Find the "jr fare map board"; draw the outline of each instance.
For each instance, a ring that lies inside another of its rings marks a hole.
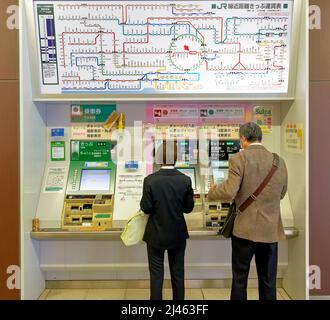
[[[288,91],[293,0],[215,1],[34,1],[35,21],[40,69],[41,94],[81,93],[122,94],[209,93],[284,93]]]

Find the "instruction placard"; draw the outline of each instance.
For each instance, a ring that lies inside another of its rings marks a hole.
[[[285,127],[285,148],[287,152],[295,153],[299,154],[303,153],[304,149],[304,139],[303,124],[299,123],[288,123]]]
[[[66,167],[49,167],[48,170],[46,177],[44,188],[44,192],[46,193],[59,192],[63,192],[65,187]]]
[[[140,202],[142,194],[144,175],[140,173],[133,173],[131,174],[123,173],[118,175],[117,179],[119,180],[117,193],[118,191],[118,198],[121,203],[124,207],[126,203],[131,203],[132,201],[138,203]]]
[[[65,141],[51,141],[51,161],[65,161]]]

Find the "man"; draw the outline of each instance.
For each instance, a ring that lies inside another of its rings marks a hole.
[[[156,155],[157,162],[162,164],[161,169],[145,178],[143,186],[143,195],[140,204],[142,211],[150,215],[146,228],[143,240],[147,243],[147,248],[150,277],[150,300],[162,300],[162,291],[164,275],[164,251],[168,251],[169,266],[174,300],[184,300],[184,259],[186,244],[186,239],[189,237],[186,224],[184,217],[184,213],[189,213],[193,210],[194,206],[192,183],[190,178],[183,174],[174,167],[177,157],[177,145],[175,141],[164,141],[162,146],[157,150]]]
[[[232,271],[233,275],[231,295],[231,300],[247,300],[247,284],[251,258],[255,255],[258,278],[259,300],[276,300],[276,277],[277,271],[278,241],[284,240],[285,236],[280,213],[280,200],[285,196],[287,189],[287,169],[284,161],[280,158],[279,167],[267,185],[252,204],[245,210],[237,215],[234,225],[232,241]],[[223,184],[211,186],[208,196],[210,200],[215,199],[224,200],[235,199],[237,208],[244,203],[247,198],[253,194],[271,170],[273,161],[273,154],[262,145],[262,130],[256,123],[246,123],[240,127],[239,133],[241,146],[244,150],[229,159],[229,173],[228,178]]]

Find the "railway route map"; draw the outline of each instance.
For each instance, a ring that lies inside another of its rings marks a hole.
[[[238,0],[216,1],[159,1],[155,0],[145,1],[40,1],[34,0],[35,26],[36,30],[41,94],[97,94],[159,94],[174,93],[178,94],[197,93],[284,93],[288,92],[293,4],[294,0],[262,0],[244,1]]]

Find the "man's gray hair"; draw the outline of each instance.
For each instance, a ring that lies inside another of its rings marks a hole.
[[[239,137],[244,137],[251,143],[258,141],[262,141],[262,131],[260,127],[260,126],[253,122],[249,122],[242,125],[239,130]]]

